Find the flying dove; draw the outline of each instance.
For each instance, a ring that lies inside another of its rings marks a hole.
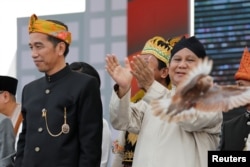
[[[194,109],[199,111],[208,112],[226,112],[234,108],[246,105],[248,103],[250,103],[250,87],[246,87],[234,85],[219,85],[213,83],[213,78],[209,75],[212,69],[213,61],[205,57],[204,59],[199,61],[198,65],[189,72],[186,77],[183,81],[176,89],[175,95],[172,96],[172,98],[159,99],[151,101],[152,110],[155,115],[170,122],[176,121],[190,117],[194,114]]]

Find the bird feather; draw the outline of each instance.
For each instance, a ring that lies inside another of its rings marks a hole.
[[[203,112],[227,112],[231,109],[246,105],[246,104],[250,103],[250,87],[242,87],[235,85],[222,85],[214,84],[211,76],[209,75],[212,69],[213,61],[206,57],[199,62],[197,66],[190,71],[185,77],[183,81],[176,89],[175,95],[171,98],[165,99],[152,100],[151,105],[154,115],[158,116],[162,119],[170,121],[178,121],[192,117],[195,114],[193,109]]]

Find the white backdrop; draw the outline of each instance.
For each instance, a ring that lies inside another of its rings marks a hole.
[[[5,0],[1,1],[0,10],[0,20],[1,24],[0,29],[1,34],[0,47],[0,75],[9,75],[15,77],[16,75],[16,62],[17,38],[16,22],[18,17],[29,17],[34,13],[39,16],[43,15],[60,14],[68,13],[85,12],[85,0],[43,0],[39,1],[35,0]]]

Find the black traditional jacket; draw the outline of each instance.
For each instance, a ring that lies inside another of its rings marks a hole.
[[[51,76],[45,76],[26,85],[23,90],[22,95],[22,101],[23,127],[19,137],[16,159],[15,163],[15,167],[89,167],[99,167],[101,159],[102,129],[102,105],[99,86],[96,79],[88,75],[71,71],[67,63],[66,67],[57,73]]]
[[[245,145],[248,135],[250,132],[250,118],[249,113],[245,112],[247,113],[242,114],[239,116],[231,120],[224,122],[222,128],[221,140],[220,143],[219,150],[230,150],[241,151],[244,149]]]

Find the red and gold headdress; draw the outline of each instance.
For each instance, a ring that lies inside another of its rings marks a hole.
[[[69,44],[71,43],[71,34],[64,26],[57,24],[53,22],[40,19],[34,14],[30,17],[29,24],[29,25],[28,29],[29,33],[37,32],[42,33],[55,37],[64,41]]]
[[[235,76],[235,80],[241,80],[239,79],[246,80],[250,81],[250,54],[247,47],[245,47],[244,51],[241,58],[240,64],[238,70],[235,75],[234,78]]]

